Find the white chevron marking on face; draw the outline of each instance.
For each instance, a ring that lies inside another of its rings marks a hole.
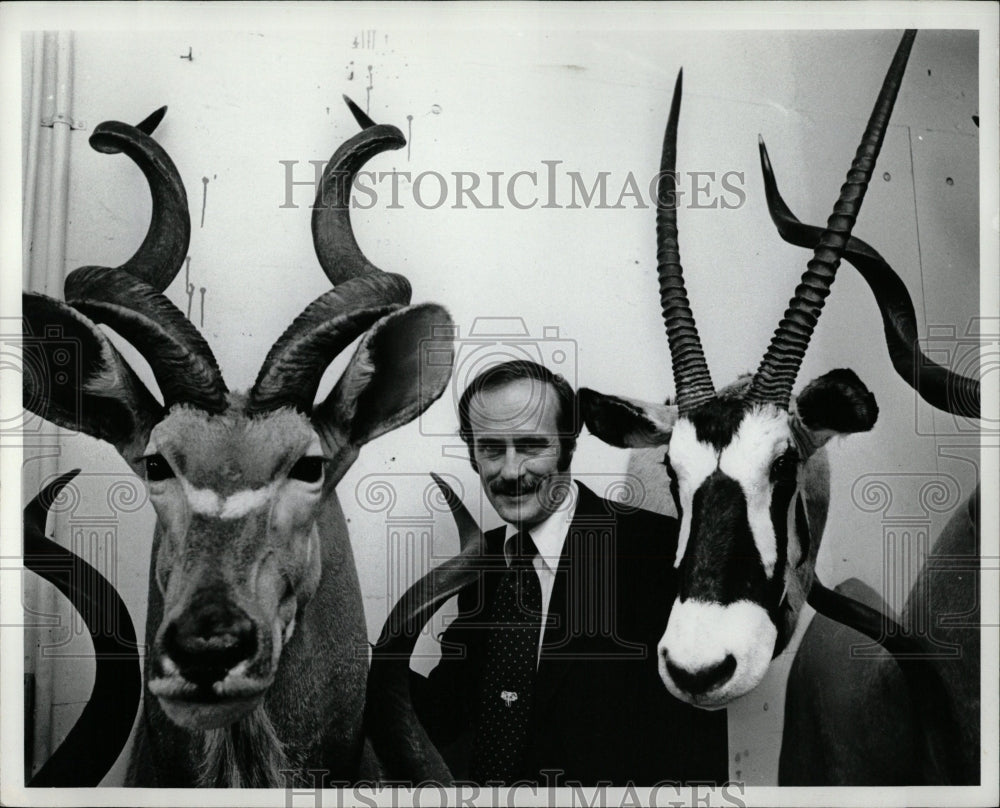
[[[775,459],[791,445],[792,439],[786,414],[770,407],[749,412],[743,420],[729,445],[722,452],[718,466],[722,472],[739,482],[747,501],[747,514],[754,541],[762,560],[766,576],[770,579],[773,575],[777,559],[777,542],[770,510],[772,491],[770,468]]]
[[[185,478],[180,477],[183,489],[188,501],[189,505],[194,513],[213,516],[217,514],[221,508],[221,499],[217,493],[210,489],[195,489]]]
[[[669,451],[670,461],[676,475],[682,515],[674,566],[678,567],[685,554],[691,527],[692,504],[695,491],[716,468],[718,460],[718,455],[714,447],[697,439],[694,425],[685,418],[677,420],[671,437]]]
[[[277,484],[273,482],[256,489],[245,489],[223,497],[211,489],[193,487],[188,480],[180,478],[191,509],[197,514],[225,519],[234,519],[242,517],[255,510],[265,506],[273,497]]]
[[[771,490],[770,465],[793,441],[786,414],[771,407],[751,410],[744,418],[729,444],[719,453],[712,444],[697,440],[695,426],[686,419],[679,419],[674,428],[669,448],[671,464],[677,476],[682,515],[675,566],[679,566],[684,556],[690,536],[693,495],[707,477],[717,469],[739,483],[746,497],[748,521],[767,576],[772,577],[777,560],[777,542],[770,514]]]

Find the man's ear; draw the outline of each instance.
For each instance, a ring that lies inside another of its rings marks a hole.
[[[135,374],[98,325],[65,303],[40,294],[26,293],[22,296],[23,312],[23,404],[25,409],[58,426],[83,432],[113,445],[128,462],[133,463],[145,449],[151,429],[163,416],[164,410]]]
[[[822,447],[832,436],[868,431],[872,429],[878,418],[878,407],[874,396],[851,369],[836,369],[810,382],[797,397],[795,403],[795,414],[800,424],[808,433],[814,448]]]
[[[361,446],[373,439],[413,420],[443,393],[450,379],[453,361],[453,323],[447,311],[436,304],[422,304],[399,309],[378,320],[363,336],[350,362],[330,394],[314,411],[313,420],[334,460],[331,479],[335,481],[349,468]]]
[[[636,400],[606,395],[587,388],[580,388],[579,395],[582,418],[592,434],[611,445],[623,448],[644,448],[668,444],[672,428],[677,418],[677,407],[670,405],[641,402]]]

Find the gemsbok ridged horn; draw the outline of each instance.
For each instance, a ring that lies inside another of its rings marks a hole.
[[[678,72],[663,144],[660,170],[657,188],[657,215],[656,219],[658,276],[662,311],[668,339],[676,390],[676,402],[680,412],[686,413],[712,398],[715,392],[696,325],[687,297],[679,251],[677,218],[676,165],[678,119],[682,95],[683,71]]]
[[[714,392],[684,291],[676,242],[676,215],[671,183],[661,180],[658,219],[660,289],[666,320],[676,328],[669,341],[677,391],[673,404],[651,404],[581,389],[583,416],[591,432],[612,445],[633,448],[669,447],[663,460],[680,525],[676,556],[680,589],[659,647],[661,678],[674,695],[699,707],[718,708],[755,687],[791,636],[806,598],[820,611],[870,630],[872,615],[822,586],[815,578],[815,564],[829,501],[829,481],[824,446],[831,437],[870,430],[879,412],[873,396],[852,370],[835,370],[810,383],[792,400],[791,389],[842,256],[858,264],[879,300],[892,354],[900,353],[894,342],[904,344],[912,362],[915,339],[911,304],[894,272],[851,234],[888,125],[915,34],[907,30],[896,50],[844,185],[825,228],[806,228],[778,209],[772,178],[766,178],[771,210],[785,237],[815,251],[756,373]],[[978,412],[978,385],[955,374],[940,374],[936,386],[963,391],[961,396],[933,395],[933,401],[955,411]],[[661,172],[673,173],[680,88],[678,77],[667,125]],[[974,407],[958,402],[957,398],[977,399]],[[910,316],[898,316],[909,305]]]
[[[939,364],[925,354],[920,347],[915,310],[906,286],[895,271],[876,250],[852,235],[843,251],[843,258],[855,267],[870,287],[882,316],[886,344],[893,367],[899,376],[932,407],[967,418],[981,418],[980,382]],[[792,213],[779,192],[771,163],[762,138],[759,148],[769,212],[780,236],[789,243],[810,249],[816,248],[824,228],[803,223]]]
[[[751,383],[748,400],[761,403],[770,402],[783,409],[787,409],[792,389],[812,334],[832,285],[844,251],[847,246],[878,158],[916,33],[912,30],[905,33],[897,49],[834,209],[814,248],[814,257],[809,263]]]

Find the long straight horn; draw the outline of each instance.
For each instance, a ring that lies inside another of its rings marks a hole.
[[[831,287],[869,184],[904,73],[916,31],[907,29],[890,66],[853,162],[831,216],[809,263],[752,381],[747,399],[761,403],[770,402],[787,410],[793,386],[811,337]]]
[[[678,244],[676,177],[677,130],[682,91],[683,70],[678,73],[664,138],[657,192],[657,255],[660,298],[672,361],[677,406],[682,415],[714,397],[715,392],[685,288]]]

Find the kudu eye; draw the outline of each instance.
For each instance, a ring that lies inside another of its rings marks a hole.
[[[308,456],[300,459],[293,465],[288,475],[290,479],[294,479],[309,483],[313,483],[318,482],[322,479],[324,466],[326,458],[317,456]]]
[[[144,457],[145,463],[146,479],[151,482],[161,481],[175,477],[175,473],[166,459],[160,453]]]

